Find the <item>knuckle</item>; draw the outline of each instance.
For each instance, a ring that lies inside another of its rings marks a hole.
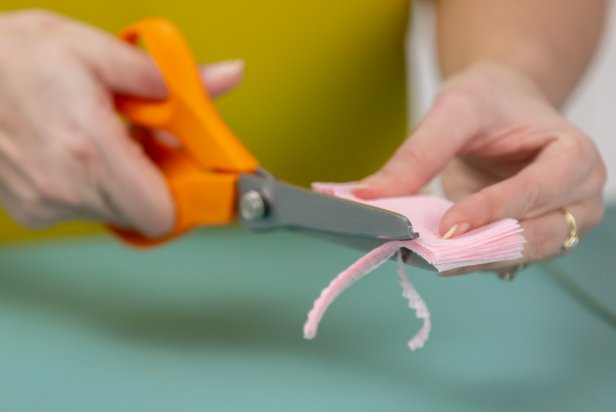
[[[427,183],[434,176],[433,165],[435,163],[434,154],[431,154],[424,143],[411,137],[400,147],[392,158],[383,168],[381,172],[390,178],[397,181],[404,186],[412,188],[414,190]]]
[[[18,207],[14,208],[11,212],[13,219],[22,226],[31,229],[43,229],[54,223],[54,216],[44,205],[38,193],[34,192],[27,193],[29,194],[22,195]]]
[[[434,107],[445,111],[455,110],[459,110],[469,106],[473,102],[474,96],[473,92],[467,88],[457,88],[453,89],[445,90],[445,92],[439,94],[435,100]]]
[[[445,87],[443,91],[436,97],[433,107],[433,111],[440,113],[443,118],[448,118],[465,119],[470,123],[475,123],[478,119],[478,113],[484,110],[485,91],[477,87],[470,87],[468,84],[463,87],[459,86],[453,87]]]
[[[561,154],[564,160],[571,161],[571,159],[578,161],[582,159],[587,162],[595,162],[598,157],[598,151],[593,141],[581,133],[576,132],[572,133],[566,133],[561,136],[562,147]]]
[[[169,227],[158,224],[159,225],[155,225],[142,228],[143,234],[148,237],[154,239],[162,238],[170,232],[170,228]]]
[[[62,39],[59,34],[67,24],[67,20],[62,16],[46,10],[33,9],[24,11],[16,12],[6,26],[6,31],[0,38],[0,56],[3,66],[18,65],[26,59],[35,59],[35,64],[29,69],[34,70],[38,65],[42,69],[50,66],[59,65],[67,51],[67,39]],[[28,54],[24,56],[24,50],[28,50]]]
[[[577,141],[571,139],[567,139],[567,141],[561,146],[559,151],[555,154],[557,159],[561,164],[565,164],[577,161],[581,156],[581,148]]]
[[[79,206],[80,202],[80,187],[79,183],[90,172],[65,153],[67,152],[66,145],[60,144],[62,147],[59,152],[52,152],[48,154],[56,157],[53,161],[31,172],[29,178],[30,189],[28,195],[24,201],[28,204],[35,210],[37,206],[45,208],[51,207],[66,210]],[[58,144],[56,139],[53,144]]]
[[[92,140],[81,134],[78,133],[66,134],[61,140],[62,140],[63,149],[69,161],[77,164],[86,169],[91,169],[97,166],[100,162],[100,154],[96,145]]]
[[[19,210],[11,213],[12,219],[16,222],[21,226],[28,229],[41,229],[46,226],[40,224],[34,217],[30,215],[24,210]]]
[[[595,143],[590,139],[580,134],[571,136],[566,141],[563,152],[567,159],[562,160],[568,162],[575,161],[587,165],[588,175],[586,175],[586,182],[599,192],[607,182],[607,168],[603,160]]]
[[[545,260],[558,254],[562,243],[565,239],[562,226],[550,224],[546,224],[545,217],[539,217],[522,222],[524,230],[524,235],[527,240],[524,251],[525,259],[530,262],[535,262]],[[559,211],[553,218],[559,225],[561,217]]]
[[[541,261],[551,256],[556,252],[552,243],[545,230],[543,230],[539,225],[535,225],[530,228],[525,228],[525,235],[528,240],[525,247],[524,254],[527,261],[532,262]]]
[[[56,210],[58,212],[65,213],[77,210],[83,206],[96,178],[100,173],[100,155],[94,142],[85,135],[62,127],[63,132],[57,131],[50,135],[48,141],[53,143],[53,149],[47,155],[52,157],[50,162],[37,168],[29,173],[29,190],[22,197],[22,201],[29,215],[38,215],[37,210],[42,209]],[[48,220],[55,217],[50,216],[45,215]]]
[[[153,238],[160,238],[170,233],[175,226],[177,217],[175,208],[170,197],[164,200],[152,201],[150,203],[149,211],[145,217],[144,214],[135,217],[134,223],[146,235]]]
[[[608,178],[608,174],[606,165],[602,159],[600,158],[596,168],[595,169],[595,173],[597,184],[600,188],[602,188],[606,185]]]
[[[36,230],[40,230],[49,227],[52,223],[40,218],[37,216],[24,213],[17,213],[13,215],[13,219],[21,226],[28,229]]]
[[[175,223],[175,214],[160,210],[151,209],[152,215],[145,219],[142,217],[136,217],[133,222],[133,226],[147,237],[155,239],[163,237],[168,234],[173,230]]]
[[[425,156],[418,148],[413,146],[409,144],[408,146],[404,145],[400,148],[396,156],[392,162],[390,162],[385,166],[384,171],[387,172],[395,173],[400,171],[400,169],[404,170],[410,166],[420,164],[425,160]]]
[[[42,8],[33,8],[22,11],[19,13],[23,23],[28,29],[44,31],[56,28],[65,22],[65,18],[59,14]]]
[[[536,262],[544,260],[549,257],[552,253],[548,253],[547,249],[545,245],[540,243],[535,244],[527,244],[525,251],[525,256],[527,261],[532,262]]]
[[[37,203],[45,205],[52,205],[64,208],[72,208],[78,206],[79,202],[78,195],[65,180],[44,176],[35,180],[35,187],[39,201]]]

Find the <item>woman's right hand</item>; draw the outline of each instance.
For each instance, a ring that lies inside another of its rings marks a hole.
[[[174,204],[162,175],[131,139],[114,109],[113,96],[119,94],[152,99],[165,99],[166,87],[154,63],[145,53],[97,29],[47,11],[21,11],[0,15],[0,202],[16,221],[29,228],[41,228],[68,219],[93,219],[133,228],[150,237],[162,236],[172,229],[175,218]],[[204,83],[213,97],[234,87],[243,77],[242,61],[228,61],[204,67],[201,71]]]

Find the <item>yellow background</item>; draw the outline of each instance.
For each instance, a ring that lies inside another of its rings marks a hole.
[[[393,151],[405,136],[406,126],[404,51],[403,44],[409,5],[407,0],[332,0],[294,1],[272,0],[134,1],[116,1],[97,2],[54,0],[33,2],[4,0],[1,5],[3,11],[33,7],[50,9],[90,23],[114,33],[130,23],[147,16],[158,15],[174,21],[184,32],[200,62],[208,62],[225,59],[243,58],[246,63],[246,76],[240,88],[220,99],[217,104],[227,122],[265,167],[284,180],[303,185],[319,180],[338,181],[354,180],[375,170]],[[90,224],[64,224],[36,234],[22,229],[3,214],[0,218],[0,241],[29,239],[34,237],[87,232],[97,227]]]

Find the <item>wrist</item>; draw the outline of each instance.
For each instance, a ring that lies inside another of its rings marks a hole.
[[[539,57],[540,53],[536,53],[537,59],[532,59],[531,57],[521,58],[507,57],[485,58],[474,60],[454,71],[445,72],[445,78],[459,74],[463,72],[484,72],[491,77],[496,78],[501,77],[505,79],[512,80],[522,83],[532,84],[532,87],[538,91],[550,104],[556,107],[560,107],[566,100],[574,86],[573,82],[568,82],[553,69],[548,63],[545,56],[543,58]]]
[[[473,77],[483,84],[496,89],[508,88],[533,96],[538,99],[543,100],[548,104],[553,106],[557,105],[553,100],[550,95],[531,73],[513,64],[492,60],[485,60],[473,63],[456,73],[451,77],[466,76]]]

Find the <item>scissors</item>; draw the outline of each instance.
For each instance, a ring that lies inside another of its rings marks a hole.
[[[363,250],[370,250],[388,241],[418,238],[409,219],[399,214],[355,202],[321,194],[278,181],[274,176],[259,166],[258,162],[233,133],[222,118],[202,85],[195,60],[180,31],[170,22],[161,18],[149,18],[131,25],[119,35],[121,39],[136,46],[140,44],[155,61],[167,85],[168,95],[165,100],[155,101],[126,96],[116,96],[116,107],[129,123],[143,129],[133,136],[163,175],[174,199],[176,210],[175,226],[170,234],[162,238],[151,239],[136,231],[112,226],[111,230],[124,241],[135,246],[154,246],[178,237],[198,226],[228,224],[239,220],[244,227],[252,231],[283,229],[296,231]],[[181,148],[172,147],[157,139],[148,130],[161,129],[175,136],[181,144]],[[403,257],[406,263],[435,270],[424,259],[404,248]]]

